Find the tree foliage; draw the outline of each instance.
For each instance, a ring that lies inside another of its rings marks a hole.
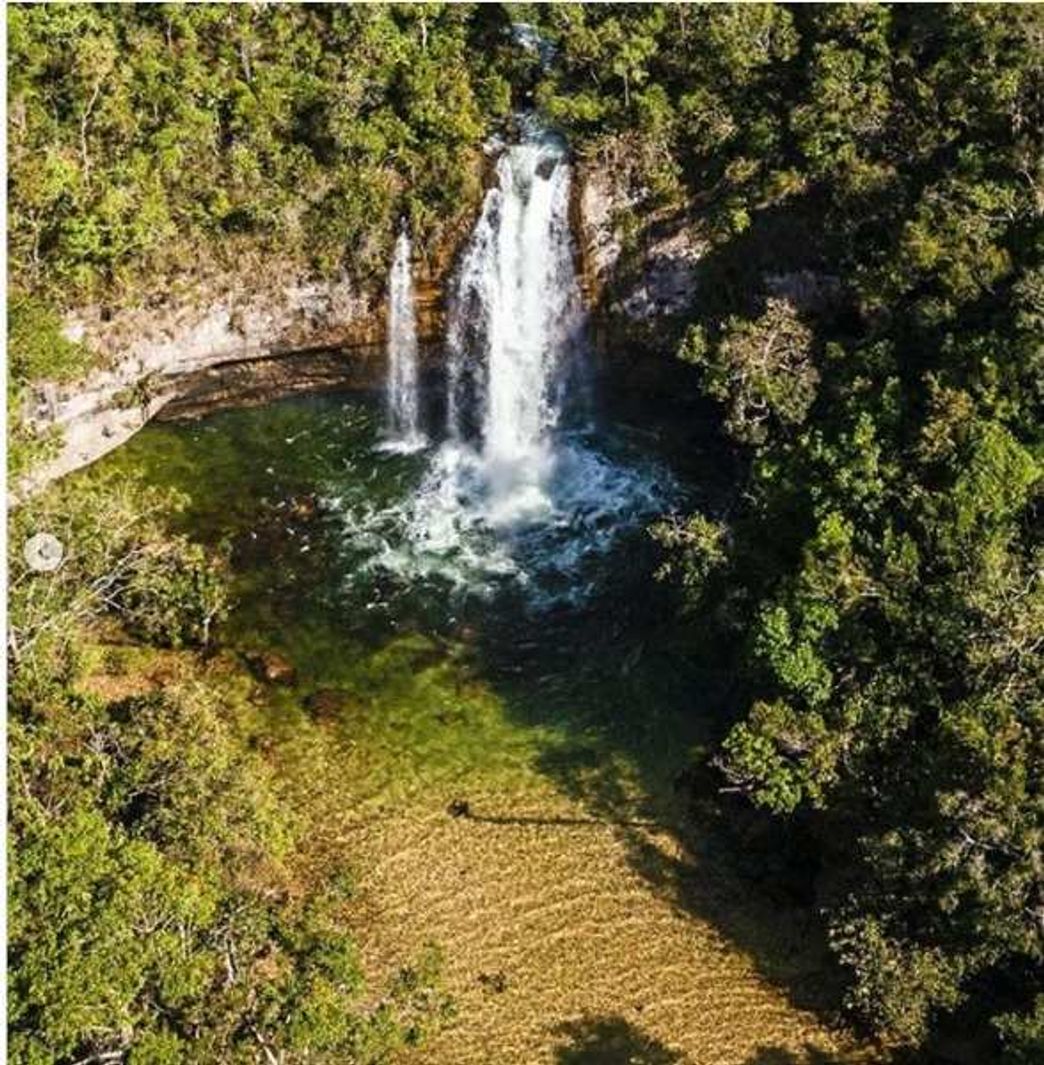
[[[399,216],[407,214],[419,238],[431,238],[480,192],[474,154],[490,127],[510,106],[510,85],[497,60],[508,48],[502,13],[477,11],[472,5],[426,4],[350,6],[172,5],[13,6],[9,26],[10,218],[12,281],[67,303],[129,287],[140,289],[144,272],[176,273],[197,264],[197,250],[230,265],[247,244],[281,255],[295,254],[324,273],[346,268],[361,277],[382,266]]]
[[[940,1020],[969,1004],[995,1013],[1004,1051],[1026,1061],[1039,1043],[1038,989],[1044,969],[1044,545],[1039,534],[1043,475],[1040,273],[1044,143],[1044,21],[1031,7],[857,6],[638,6],[557,7],[548,17],[564,56],[539,89],[546,106],[594,153],[601,143],[628,144],[648,187],[676,206],[710,244],[680,357],[697,368],[704,393],[721,405],[723,430],[748,456],[749,478],[729,523],[698,514],[655,529],[668,552],[662,573],[678,578],[688,612],[714,615],[732,636],[746,695],[717,759],[730,784],[776,814],[823,825],[821,895],[836,954],[850,974],[848,1003],[857,1018],[903,1042],[921,1044]],[[631,30],[626,82],[614,57]],[[793,279],[822,278],[809,292]]]
[[[747,476],[729,516],[697,514],[659,524],[666,577],[680,580],[686,610],[716,618],[732,643],[742,696],[717,758],[729,783],[778,817],[805,818],[821,838],[820,898],[855,1018],[914,1046],[967,1003],[993,1016],[1000,1049],[1015,1063],[1039,1059],[1044,955],[1044,544],[1041,537],[1044,383],[1044,20],[1033,5],[523,4],[553,48],[547,67],[509,42],[509,12],[498,5],[16,5],[10,12],[9,134],[13,405],[36,376],[75,377],[83,354],[63,339],[41,296],[61,306],[139,289],[210,257],[229,263],[249,249],[293,255],[324,272],[383,269],[398,218],[405,213],[423,244],[480,194],[476,152],[486,134],[525,93],[587,156],[624,156],[646,207],[692,230],[707,249],[680,354],[721,409],[723,432],[747,459]],[[284,831],[267,821],[264,773],[238,750],[217,710],[196,694],[117,704],[70,695],[78,667],[78,627],[105,615],[167,644],[207,642],[223,597],[198,550],[150,525],[148,501],[115,493],[58,503],[15,516],[15,544],[40,520],[77,549],[53,581],[12,566],[12,823],[19,863],[12,892],[13,1042],[18,1061],[61,1061],[118,1051],[134,1061],[185,1061],[191,1036],[207,1061],[272,1051],[362,1061],[386,1043],[384,1021],[343,1009],[359,985],[351,948],[332,932],[324,907],[273,902],[228,879],[249,850],[277,854]],[[253,796],[199,804],[226,787],[230,765]],[[176,826],[196,816],[205,827],[187,839]],[[170,739],[183,731],[200,739],[183,752]],[[406,999],[426,981],[405,978]]]
[[[240,727],[242,692],[189,679],[142,693],[104,695],[86,683],[92,660],[87,646],[102,623],[167,646],[212,641],[223,614],[227,576],[222,560],[166,530],[178,499],[129,484],[83,478],[60,485],[16,511],[12,522],[9,737],[10,859],[8,913],[10,1061],[27,1064],[120,1060],[144,1063],[285,1061],[378,1062],[420,1039],[449,1009],[437,985],[438,956],[431,953],[403,971],[378,1001],[368,1001],[345,912],[352,885],[344,869],[328,869],[305,884],[294,881],[292,863],[305,824],[281,794],[279,779]],[[28,534],[43,529],[59,537],[66,553],[57,571],[31,570],[19,550]]]

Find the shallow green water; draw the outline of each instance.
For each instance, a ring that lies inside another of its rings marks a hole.
[[[713,683],[692,671],[676,651],[662,592],[650,578],[656,557],[642,518],[620,531],[605,552],[582,552],[575,568],[541,578],[553,597],[534,606],[531,586],[512,578],[456,583],[438,569],[395,571],[376,564],[375,536],[396,537],[381,514],[396,513],[421,487],[431,454],[395,455],[378,450],[380,410],[367,398],[338,395],[284,400],[259,408],[225,411],[190,424],[152,424],[103,462],[109,467],[181,490],[192,502],[178,520],[194,537],[231,546],[237,605],[221,638],[240,652],[279,651],[295,665],[296,683],[270,689],[270,728],[290,731],[315,709],[315,693],[325,693],[351,752],[345,771],[356,774],[359,795],[381,802],[423,791],[450,794],[537,772],[597,809],[630,810],[669,795],[672,776],[685,764],[691,745],[706,738]],[[665,459],[620,431],[605,431],[593,442],[601,461],[646,468],[664,484]],[[557,540],[540,543],[541,560],[574,557],[573,530],[564,524]],[[686,487],[673,482],[664,504],[683,501]],[[584,585],[581,599],[570,599],[569,576]],[[609,529],[604,514],[592,522]]]
[[[223,648],[245,658],[276,651],[295,667],[292,684],[255,683],[221,657],[210,676],[247,742],[263,748],[287,803],[300,810],[304,829],[299,874],[349,865],[358,890],[352,919],[376,983],[430,939],[446,949],[449,987],[463,1018],[431,1052],[431,1061],[480,1060],[491,1039],[519,1038],[539,1061],[551,1053],[546,1019],[642,1001],[661,1005],[641,1015],[648,1032],[699,1054],[717,1046],[723,1061],[753,1060],[742,1047],[831,1045],[831,1037],[795,1005],[828,1011],[836,983],[812,914],[784,883],[773,885],[772,842],[748,821],[734,827],[708,792],[674,785],[695,751],[720,737],[728,688],[725,670],[693,666],[693,633],[681,630],[667,591],[651,577],[659,560],[645,513],[589,507],[602,488],[655,486],[664,507],[711,506],[729,471],[693,421],[661,436],[612,424],[589,437],[558,442],[594,480],[571,484],[565,498],[586,501],[579,521],[557,511],[549,525],[495,534],[489,547],[520,565],[498,579],[481,567],[463,582],[456,562],[484,544],[483,531],[447,565],[432,565],[403,549],[403,518],[432,517],[414,503],[429,496],[437,453],[395,454],[379,449],[382,410],[374,397],[329,394],[216,413],[196,423],[152,424],[99,464],[109,472],[179,489],[190,502],[173,520],[193,536],[230,549],[236,606],[218,636]],[[510,973],[510,993],[489,995],[482,973]],[[469,818],[453,816],[457,799],[467,801]]]

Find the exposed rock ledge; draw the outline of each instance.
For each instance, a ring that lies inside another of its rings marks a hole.
[[[575,219],[580,239],[583,286],[588,304],[623,322],[644,323],[686,311],[695,300],[697,268],[706,244],[695,236],[691,227],[663,217],[649,205],[650,191],[641,185],[623,155],[615,159],[616,149],[611,145],[605,149],[606,158],[580,166],[578,178],[580,188]],[[627,216],[642,218],[641,233],[635,233],[638,269],[627,269],[624,232]]]
[[[128,439],[180,392],[182,383],[212,368],[294,353],[324,351],[337,353],[326,360],[325,377],[332,380],[331,359],[345,360],[345,379],[357,384],[376,379],[382,369],[385,310],[379,293],[361,293],[347,278],[316,280],[284,273],[274,263],[268,278],[225,277],[207,280],[185,295],[156,305],[127,308],[106,316],[98,307],[77,311],[67,317],[65,331],[68,338],[82,342],[98,355],[101,366],[83,380],[66,386],[40,385],[25,420],[38,434],[56,428],[61,432],[60,452],[53,459],[40,465],[16,489],[15,496],[23,498],[51,481],[92,462]],[[422,278],[417,293],[420,338],[428,339],[440,331],[440,294],[436,285]]]
[[[24,421],[40,434],[57,428],[61,435],[60,451],[14,488],[15,501],[121,445],[169,404],[171,412],[190,416],[226,396],[278,394],[310,388],[337,387],[341,359],[344,384],[354,388],[378,384],[384,373],[385,308],[382,291],[361,291],[346,277],[325,280],[306,277],[277,261],[266,265],[263,276],[240,274],[203,278],[183,292],[109,314],[94,306],[68,315],[65,333],[97,353],[100,366],[83,380],[66,386],[43,384],[37,390]],[[605,353],[609,346],[626,348],[630,327],[648,327],[689,307],[695,297],[696,267],[704,249],[688,230],[647,212],[648,191],[637,183],[629,168],[608,157],[580,164],[573,206],[585,303],[597,312],[593,323],[596,345]],[[415,292],[422,352],[431,356],[444,334],[442,288],[460,244],[470,230],[471,215],[464,211],[430,260],[420,265]],[[290,370],[264,364],[277,356],[322,352],[322,357]],[[625,215],[643,214],[639,246],[625,252]],[[606,333],[611,333],[620,345],[606,344]],[[287,376],[300,368],[300,381]]]

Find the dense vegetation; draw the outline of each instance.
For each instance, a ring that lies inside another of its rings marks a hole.
[[[74,548],[55,573],[34,573],[16,551],[10,569],[9,822],[12,841],[8,920],[10,1060],[27,1063],[126,1060],[142,1063],[238,1061],[382,1061],[394,1048],[416,1043],[448,1008],[436,985],[437,955],[422,957],[378,995],[367,994],[343,912],[353,889],[348,869],[326,865],[319,874],[302,871],[300,857],[308,828],[307,811],[288,802],[278,778],[252,742],[249,680],[233,665],[183,669],[153,648],[205,648],[228,606],[224,561],[166,529],[182,501],[167,493],[93,477],[75,485],[63,485],[15,512],[10,532],[16,545],[43,527]]]
[[[717,759],[728,780],[780,817],[801,818],[818,834],[822,865],[817,885],[835,951],[850,973],[849,1006],[872,1028],[916,1045],[953,1010],[971,1017],[989,1013],[1012,1060],[1036,1061],[1044,1051],[1044,670],[1044,544],[1041,537],[1044,373],[1044,233],[1044,19],[1030,7],[608,7],[548,10],[561,58],[537,92],[545,108],[596,152],[622,152],[647,188],[645,208],[695,227],[708,243],[699,295],[677,354],[699,369],[704,391],[722,406],[724,428],[750,459],[741,502],[727,520],[708,514],[659,528],[689,611],[731,638],[745,683],[745,704]],[[782,298],[766,275],[792,278]]]
[[[435,984],[437,957],[423,957],[389,988],[365,989],[343,911],[352,889],[347,870],[301,871],[309,819],[287,802],[281,782],[257,748],[241,666],[190,668],[176,684],[165,678],[161,648],[187,648],[211,656],[227,597],[223,561],[168,530],[179,500],[123,484],[90,481],[58,486],[19,508],[11,523],[9,662],[10,812],[9,1025],[11,1060],[20,1062],[375,1061],[420,1038],[448,1009]],[[86,301],[134,301],[208,269],[243,269],[265,257],[328,275],[346,270],[362,283],[381,270],[401,215],[427,244],[456,222],[481,190],[476,156],[493,120],[510,109],[507,80],[494,72],[502,14],[448,6],[352,7],[45,5],[9,9],[9,474],[16,479],[55,448],[54,434],[38,438],[24,419],[37,381],[73,382],[92,366],[92,353],[62,337],[60,310]],[[56,573],[33,573],[20,546],[41,528],[57,535],[70,552]]]
[[[248,252],[291,254],[325,273],[344,268],[362,277],[383,266],[400,214],[426,239],[454,219],[479,191],[474,155],[492,120],[510,110],[509,63],[496,63],[504,47],[502,10],[449,5],[99,5],[13,6],[9,22],[9,132],[11,272],[17,285],[49,291],[60,303],[142,287],[157,271],[173,274],[200,255],[229,267]]]
[[[736,718],[716,758],[728,784],[814,837],[821,861],[815,885],[855,1019],[913,1047],[950,1022],[989,1025],[1010,1061],[1032,1062],[1044,1055],[1044,544],[1041,537],[1044,383],[1044,19],[1032,6],[607,5],[317,7],[57,5],[11,9],[9,78],[11,341],[9,396],[20,402],[28,381],[79,374],[85,355],[59,339],[51,304],[135,294],[193,264],[280,249],[319,270],[369,275],[384,263],[399,214],[433,237],[478,193],[477,147],[526,91],[588,159],[612,159],[643,192],[622,223],[638,265],[646,222],[689,227],[706,243],[697,307],[663,328],[713,401],[748,470],[733,509],[659,527],[694,647],[728,648],[743,685]],[[196,547],[165,534],[150,502],[100,485],[89,498],[57,495],[16,514],[13,545],[42,521],[82,549],[49,592],[16,559],[12,571],[11,884],[12,1041],[19,1062],[99,1060],[132,1047],[132,1061],[239,1060],[257,1051],[378,1058],[386,1044],[415,1038],[438,999],[412,971],[377,1011],[338,1007],[358,990],[358,968],[336,919],[338,883],[314,886],[304,900],[273,888],[296,831],[276,807],[277,785],[205,689],[109,699],[82,686],[81,634],[102,620],[161,646],[204,642],[223,608],[221,587]],[[537,23],[556,47],[547,70],[508,42],[514,16]]]

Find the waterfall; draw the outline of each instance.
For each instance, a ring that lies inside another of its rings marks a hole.
[[[448,431],[458,441],[476,437],[489,499],[490,516],[496,524],[539,515],[548,509],[546,486],[553,460],[551,434],[562,414],[562,384],[571,369],[581,317],[569,219],[570,175],[563,144],[556,137],[537,131],[503,153],[496,168],[497,184],[487,193],[477,225],[461,262],[451,304],[448,337]]]
[[[405,227],[397,238],[388,284],[388,334],[387,429],[390,448],[413,451],[426,443],[419,429],[418,376],[418,349],[411,268],[411,243]]]
[[[330,503],[344,511],[346,541],[357,570],[394,578],[405,591],[435,579],[473,595],[494,595],[507,584],[524,589],[530,607],[581,601],[594,584],[592,567],[626,534],[661,512],[672,489],[669,475],[608,432],[595,433],[573,413],[586,407],[582,310],[570,223],[570,166],[562,140],[524,119],[522,140],[500,152],[495,177],[455,273],[447,310],[445,439],[419,461],[395,453],[420,450],[424,443],[417,425],[416,341],[410,287],[408,238],[400,235],[390,281],[389,350],[389,427],[393,441],[384,445],[393,478],[417,478],[408,493],[391,502],[354,496],[347,487]]]

